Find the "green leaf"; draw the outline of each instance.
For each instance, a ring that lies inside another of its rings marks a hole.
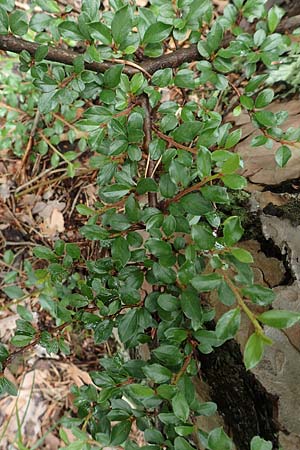
[[[2,396],[6,394],[14,396],[17,396],[18,391],[15,385],[10,381],[6,378],[2,376],[0,376],[0,396]]]
[[[249,338],[246,344],[244,352],[244,362],[247,370],[253,369],[260,361],[262,359],[264,351],[265,343],[264,339],[259,335],[257,333],[253,333]]]
[[[9,353],[7,349],[4,345],[0,343],[0,362],[2,362],[6,360],[9,355]]]
[[[163,366],[159,364],[150,364],[152,365],[147,365],[142,369],[146,376],[150,379],[159,384],[169,382],[172,377],[172,373],[170,370]]]
[[[197,414],[205,416],[211,416],[215,414],[217,410],[217,406],[216,403],[212,402],[208,402],[200,403],[197,400],[197,406],[196,410]]]
[[[197,216],[201,216],[210,212],[213,210],[212,203],[207,200],[199,193],[191,193],[186,195],[180,200],[179,204],[184,208],[187,213],[192,214]]]
[[[207,185],[202,187],[201,192],[204,198],[212,202],[217,203],[222,203],[224,204],[229,203],[230,200],[228,194],[227,189],[223,187],[219,186],[212,185],[212,186]]]
[[[252,110],[254,107],[254,102],[252,98],[246,95],[241,95],[239,99],[240,102],[243,107],[249,110]]]
[[[153,84],[160,87],[167,87],[171,82],[173,77],[173,73],[171,68],[165,68],[167,69],[162,69],[155,72],[152,77],[152,84]]]
[[[112,67],[105,71],[104,76],[104,84],[107,88],[111,88],[112,89],[117,87],[120,82],[122,70],[123,70],[123,64],[116,64],[112,66]]]
[[[110,440],[110,445],[113,446],[118,446],[122,444],[128,437],[131,429],[131,422],[127,420],[126,420],[119,423],[112,428],[112,430]]]
[[[258,320],[263,323],[267,325],[272,327],[281,329],[290,327],[299,322],[300,318],[300,313],[290,311],[286,310],[271,310],[265,312],[258,316]]]
[[[58,25],[58,29],[61,36],[66,39],[70,39],[78,41],[78,40],[82,40],[85,38],[84,36],[80,31],[78,24],[73,21],[69,20],[65,20]]]
[[[200,177],[203,178],[211,175],[211,152],[205,147],[201,146],[198,151],[197,158],[197,170]]]
[[[285,145],[281,145],[276,151],[275,156],[275,160],[278,166],[280,167],[284,167],[287,163],[291,157],[292,155],[290,148]]]
[[[174,216],[170,215],[169,215],[165,217],[162,226],[162,228],[166,236],[170,236],[175,232],[176,228],[176,220]]]
[[[34,58],[36,62],[40,62],[40,61],[44,60],[48,52],[49,48],[47,45],[40,45],[37,49],[35,53]],[[43,140],[42,142],[44,142]]]
[[[18,335],[13,336],[11,340],[11,344],[17,347],[23,347],[31,343],[33,336],[31,336],[20,334],[16,334]]]
[[[209,54],[211,55],[213,53],[218,49],[219,49],[221,42],[223,38],[223,30],[220,24],[216,21],[213,25],[210,32],[208,33],[206,42],[209,50]]]
[[[214,237],[212,229],[207,225],[205,224],[197,224],[192,226],[192,230],[191,234],[192,238],[197,245],[197,247],[201,250],[209,250],[213,248],[215,244],[216,238]]]
[[[240,217],[236,216],[231,216],[224,221],[224,229],[223,227],[224,239],[225,243],[228,247],[233,245],[240,240],[243,234],[244,230],[241,225],[241,222]]]
[[[233,305],[235,302],[235,296],[233,292],[226,282],[223,279],[218,289],[218,296],[221,302],[226,305],[229,306]]]
[[[21,35],[27,34],[26,33],[28,29],[27,16],[25,12],[20,10],[15,10],[10,14],[9,19],[9,25],[12,32],[14,34],[18,36],[23,36]]]
[[[247,181],[245,177],[235,174],[230,174],[228,175],[224,175],[222,178],[222,180],[225,186],[231,189],[235,190],[239,190],[245,188],[247,185]]]
[[[272,101],[274,97],[274,92],[272,89],[268,88],[269,89],[264,89],[264,90],[260,92],[256,98],[255,103],[255,107],[258,108],[263,108],[269,105]]]
[[[52,0],[36,0],[35,4],[36,3],[39,7],[40,6],[43,11],[46,11],[50,13],[60,13],[60,9],[56,1]]]
[[[153,444],[163,444],[164,442],[164,437],[160,431],[155,429],[146,429],[144,432],[144,437],[147,442]]]
[[[181,426],[175,426],[175,428],[174,428],[176,432],[179,436],[188,436],[192,434],[194,430],[194,427],[191,425],[183,425]]]
[[[270,111],[264,111],[259,111],[255,113],[254,112],[254,117],[260,125],[264,126],[265,127],[273,127],[276,123],[276,121],[274,113]]]
[[[112,257],[114,261],[119,261],[123,267],[124,266],[125,266],[128,261],[129,261],[131,253],[129,250],[129,247],[127,241],[122,237],[118,237],[113,240],[112,247],[111,246]]]
[[[182,437],[176,437],[174,441],[174,446],[175,450],[195,450],[195,448],[191,446],[187,440]]]
[[[270,76],[267,74],[263,74],[265,75],[260,75],[252,77],[251,79],[245,87],[245,91],[246,93],[250,93],[255,92],[258,87],[266,81],[266,79]]]
[[[186,422],[188,419],[190,411],[189,406],[185,397],[184,392],[180,391],[176,393],[176,394],[172,399],[172,406],[175,416],[179,418],[181,421]]]
[[[158,296],[157,302],[160,307],[161,308],[166,311],[173,312],[171,311],[176,311],[179,307],[180,305],[178,299],[170,294],[165,293]]]
[[[273,33],[276,29],[280,22],[281,18],[285,15],[285,11],[277,5],[274,5],[273,7],[269,9],[268,14],[267,20],[268,26],[270,33]]]
[[[246,250],[242,248],[231,248],[231,250],[230,251],[233,256],[241,262],[249,264],[254,262],[251,253]]]
[[[121,316],[121,318],[119,322],[118,329],[119,336],[121,341],[126,344],[128,342],[137,334],[138,330],[138,319],[137,310],[135,309],[131,309]]]
[[[251,298],[252,302],[261,306],[266,306],[270,304],[274,301],[275,297],[275,293],[269,288],[256,284],[252,284],[254,285],[242,288],[242,291],[245,296]]]
[[[82,5],[81,7],[82,11],[86,13],[90,19],[97,19],[99,14],[100,2],[100,0],[84,0],[82,1]]]
[[[107,239],[109,236],[109,232],[103,228],[97,225],[86,225],[80,228],[80,234],[86,238],[92,240],[100,240]]]
[[[138,182],[136,190],[138,194],[144,194],[148,192],[156,192],[158,191],[158,187],[156,181],[151,178],[143,178],[138,181]]]
[[[176,141],[180,143],[190,143],[200,132],[202,127],[202,123],[199,121],[190,121],[184,123],[177,128],[176,129],[172,134],[172,136],[175,140]]]
[[[168,366],[175,366],[179,365],[182,361],[183,360],[183,356],[179,350],[175,345],[172,345],[164,344],[153,350],[152,352],[157,359],[164,364]]]
[[[151,24],[144,34],[143,42],[149,44],[158,43],[166,39],[169,35],[171,31],[172,27],[172,26],[169,25],[161,22],[156,22],[158,23]]]
[[[73,260],[77,260],[81,258],[80,257],[81,253],[80,248],[78,245],[71,243],[66,243],[65,250],[66,250],[66,254],[70,256]]]
[[[257,436],[256,436],[252,438],[251,443],[251,449],[249,450],[272,450],[273,447],[271,442],[270,441],[266,441],[263,439]]]
[[[127,389],[130,393],[139,398],[146,398],[151,397],[155,394],[153,389],[152,389],[148,386],[143,385],[139,384],[130,384]]]
[[[100,22],[93,22],[88,25],[90,34],[92,38],[100,41],[105,45],[111,45],[112,41],[112,37],[110,31],[110,30],[107,26]]]
[[[4,35],[8,34],[9,22],[8,15],[5,9],[0,6],[0,35]]]
[[[221,169],[223,174],[226,175],[231,174],[237,170],[239,168],[240,164],[240,156],[236,153],[234,153],[230,155],[222,165],[222,167]]]
[[[203,312],[199,296],[191,289],[187,289],[181,293],[181,298],[181,302],[180,302],[183,313],[184,312],[185,316],[189,318],[192,322],[192,327],[195,331],[202,325],[203,321]]]
[[[161,258],[159,257],[170,256],[172,253],[172,249],[171,245],[167,242],[157,239],[148,239],[145,245],[148,250],[156,257]]]
[[[221,278],[218,274],[207,274],[203,275],[198,275],[194,277],[191,281],[192,286],[199,292],[208,292],[219,287],[220,284],[222,279]]]
[[[243,129],[239,128],[238,129],[229,134],[226,139],[224,148],[227,149],[234,147],[240,140],[242,136],[242,130]]]
[[[130,7],[127,5],[115,12],[111,25],[111,29],[113,38],[115,42],[119,45],[126,39],[131,31],[132,27],[132,21]]]
[[[32,311],[30,311],[22,305],[18,305],[17,308],[17,312],[20,317],[24,320],[29,322],[33,321],[33,316],[31,312]]]
[[[175,283],[176,279],[176,272],[172,269],[168,267],[165,267],[155,262],[153,265],[153,274],[156,280],[164,284],[171,284]]]
[[[113,327],[114,325],[113,321],[106,320],[102,320],[95,328],[94,333],[94,339],[96,344],[99,344],[108,340],[108,339],[112,334]]]
[[[130,188],[126,185],[116,183],[112,185],[103,187],[99,192],[100,197],[102,198],[104,202],[109,203],[114,203],[120,200],[126,195],[130,192]]]
[[[222,315],[218,321],[218,322],[216,326],[216,334],[218,338],[225,340],[232,339],[236,334],[240,326],[241,315],[240,312],[239,308],[237,308],[229,311]]]
[[[3,289],[4,293],[11,299],[18,299],[24,296],[25,294],[23,290],[17,286],[9,286],[4,288]]]
[[[169,174],[163,174],[160,178],[159,185],[159,189],[162,196],[166,198],[171,198],[175,195],[177,188],[176,184],[172,181]]]
[[[224,431],[223,428],[219,427],[221,428],[216,428],[209,433],[208,440],[207,442],[209,450],[232,450],[233,448],[233,444],[231,440]]]

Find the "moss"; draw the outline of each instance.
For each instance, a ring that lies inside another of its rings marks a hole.
[[[266,214],[283,218],[284,219],[288,219],[291,223],[292,225],[296,227],[296,226],[300,225],[300,201],[297,199],[292,199],[291,201],[284,205],[280,206],[276,206],[271,203],[266,206],[263,211]]]

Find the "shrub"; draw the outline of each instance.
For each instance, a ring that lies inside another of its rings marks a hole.
[[[164,447],[177,450],[207,449],[214,450],[232,449],[232,442],[220,427],[206,434],[197,426],[197,416],[214,414],[215,403],[199,403],[192,380],[198,373],[198,352],[207,354],[236,336],[243,312],[255,328],[245,347],[244,360],[247,370],[255,367],[262,357],[265,346],[272,343],[263,330],[264,324],[277,328],[289,327],[299,320],[299,314],[270,309],[274,296],[272,290],[254,283],[251,253],[237,246],[244,232],[239,216],[223,217],[219,207],[230,204],[230,192],[245,189],[246,179],[238,173],[243,163],[234,149],[243,137],[240,129],[225,121],[225,111],[232,109],[235,117],[245,110],[261,134],[253,140],[252,145],[270,147],[274,141],[281,144],[276,153],[277,164],[284,167],[291,155],[291,149],[300,138],[299,130],[281,131],[286,113],[274,113],[266,109],[275,96],[273,90],[265,85],[269,70],[289,46],[289,38],[276,31],[284,12],[275,6],[267,13],[262,0],[236,0],[226,6],[222,15],[217,15],[211,0],[153,0],[145,8],[123,0],[111,0],[105,10],[98,0],[83,0],[81,12],[53,1],[35,1],[42,11],[32,8],[29,14],[14,7],[14,1],[4,0],[0,6],[0,49],[20,54],[20,67],[34,87],[29,94],[31,122],[41,120],[43,130],[38,134],[30,156],[50,154],[52,167],[62,162],[68,176],[74,177],[80,167],[79,156],[87,147],[95,153],[90,162],[96,170],[99,200],[92,208],[79,203],[76,210],[87,219],[80,231],[82,237],[97,244],[100,251],[93,259],[86,258],[82,245],[56,240],[53,247],[35,246],[32,254],[47,265],[36,270],[28,263],[26,269],[28,275],[27,290],[34,286],[39,292],[40,309],[45,311],[53,318],[53,326],[45,331],[32,326],[32,313],[20,305],[16,332],[11,342],[12,346],[28,349],[39,343],[50,353],[70,353],[64,338],[66,330],[75,329],[79,334],[91,329],[96,343],[104,343],[117,329],[118,343],[115,353],[101,359],[98,371],[90,373],[94,384],[72,389],[79,416],[65,419],[78,440],[66,447],[71,450],[120,446],[128,450],[138,448],[130,433],[133,423],[144,432],[145,450],[155,450]],[[208,300],[210,292],[216,292],[220,301],[229,308],[210,329],[215,313]],[[66,125],[70,142],[79,142],[79,149],[63,154],[56,147]],[[0,359],[3,371],[16,355],[1,344]],[[13,284],[4,290],[10,299],[21,298],[27,293]],[[273,445],[256,436],[251,443],[251,450],[271,449]],[[2,376],[0,383],[2,393],[16,394],[11,382]],[[265,313],[255,315],[245,300],[266,307]],[[133,354],[146,347],[146,355]],[[83,110],[82,118],[75,115],[79,107]],[[14,152],[20,156],[20,145]]]

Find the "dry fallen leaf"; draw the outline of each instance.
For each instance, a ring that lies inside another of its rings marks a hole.
[[[54,235],[58,232],[63,232],[65,228],[64,227],[64,218],[62,212],[55,208],[52,212],[49,218],[45,219],[44,223],[47,231],[48,235]]]

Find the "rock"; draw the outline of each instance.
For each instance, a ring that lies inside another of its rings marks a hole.
[[[274,156],[276,151],[282,144],[274,142],[272,150],[266,150],[265,147],[252,147],[251,142],[254,137],[262,134],[251,122],[248,113],[242,113],[239,117],[235,118],[232,114],[228,115],[227,120],[234,123],[235,127],[241,127],[243,140],[236,146],[235,151],[240,154],[244,162],[244,169],[242,174],[246,177],[253,183],[265,185],[275,185],[284,181],[300,177],[300,152],[296,149],[292,149],[292,156],[287,165],[283,169],[277,166]],[[273,112],[277,112],[283,110],[288,111],[289,115],[288,119],[281,125],[283,130],[293,127],[298,128],[300,116],[300,104],[298,100],[293,100],[286,102],[276,102],[267,109]]]
[[[300,448],[300,405],[299,401],[300,391],[299,377],[300,369],[300,324],[297,324],[292,327],[284,330],[279,330],[265,326],[265,332],[273,341],[273,345],[266,347],[264,356],[261,362],[253,371],[257,378],[268,392],[278,396],[278,420],[281,430],[279,440],[284,450],[294,450]],[[296,281],[290,286],[280,286],[275,289],[277,296],[273,304],[273,309],[282,309],[294,311],[300,311],[300,283]]]
[[[289,219],[281,218],[271,215],[262,214],[261,217],[262,227],[263,233],[266,239],[271,239],[281,250],[282,254],[288,254],[288,259],[290,263],[291,270],[296,280],[300,281],[300,225],[296,226],[292,225]]]

